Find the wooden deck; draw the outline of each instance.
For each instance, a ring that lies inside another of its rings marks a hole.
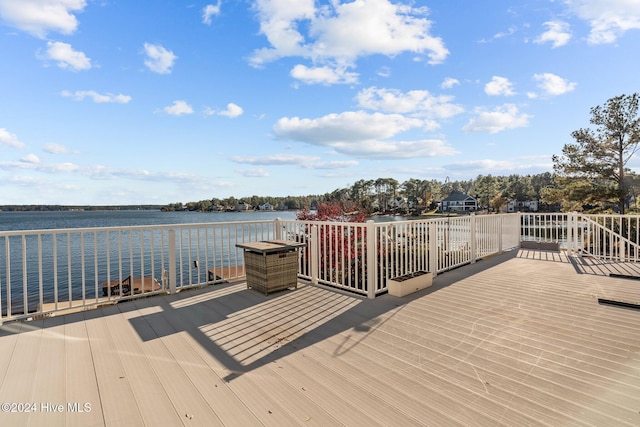
[[[598,297],[640,301],[640,281],[607,277],[610,271],[634,267],[590,260],[572,260],[560,253],[523,250],[492,258],[437,276],[433,287],[402,299],[386,295],[370,300],[301,283],[297,290],[266,295],[247,289],[244,282],[218,285],[168,296],[156,296],[63,316],[6,324],[0,330],[0,400],[3,409],[24,410],[27,403],[31,413],[0,413],[1,426],[362,426],[514,426],[537,425],[562,426],[640,426],[640,311],[598,304]]]

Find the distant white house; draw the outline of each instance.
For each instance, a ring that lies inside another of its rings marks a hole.
[[[457,191],[452,191],[450,195],[446,198],[441,201],[439,210],[443,212],[449,212],[453,211],[458,212],[470,211],[474,211],[478,209],[478,205],[476,199],[464,193]]]
[[[274,206],[267,202],[258,206],[258,209],[262,211],[270,211],[274,210]]]
[[[537,200],[520,201],[516,200],[508,201],[505,211],[510,213],[517,212],[537,212],[539,209],[539,204]]]
[[[393,201],[395,209],[405,209],[409,206],[407,198],[398,198]]]
[[[251,209],[251,205],[248,204],[244,202],[240,202],[242,203],[237,204],[235,210],[238,211],[246,211]]]

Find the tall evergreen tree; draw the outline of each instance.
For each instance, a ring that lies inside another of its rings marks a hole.
[[[563,196],[566,204],[578,202],[585,204],[601,204],[607,202],[617,203],[619,213],[624,213],[627,194],[625,183],[625,166],[637,151],[640,140],[640,117],[638,117],[639,93],[623,95],[609,99],[604,105],[591,108],[590,112],[591,116],[590,123],[596,126],[595,130],[587,128],[577,130],[571,133],[576,142],[564,145],[561,156],[553,155],[554,168],[559,186],[563,189]]]

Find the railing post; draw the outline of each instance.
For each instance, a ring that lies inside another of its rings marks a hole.
[[[577,233],[574,232],[575,213],[567,213],[567,251],[571,256],[575,255],[574,250],[575,252]]]
[[[503,252],[503,243],[504,223],[504,217],[501,213],[501,215],[499,215],[499,222],[498,243],[498,254],[502,254]]]
[[[437,223],[436,221],[430,221],[428,227],[429,233],[428,238],[429,240],[428,244],[429,250],[429,265],[430,271],[434,278],[438,273],[438,250],[437,246],[438,238],[437,234],[438,230]]]
[[[626,262],[625,257],[626,259],[625,242],[626,237],[625,234],[625,229],[628,228],[624,226],[624,217],[621,215],[619,215],[619,236],[620,234],[619,243],[619,261],[622,262]],[[612,234],[614,230],[614,227],[612,227]]]
[[[517,239],[517,244],[516,249],[519,250],[521,246],[522,238],[524,233],[523,232],[524,223],[523,218],[524,218],[524,214],[520,212],[518,212],[517,223],[517,230],[518,234]]]
[[[476,261],[477,244],[476,239],[476,217],[474,213],[470,213],[470,251],[471,263],[475,263]]]
[[[275,240],[283,240],[282,235],[282,222],[281,218],[277,218],[274,220],[275,224]]]
[[[168,233],[168,240],[169,262],[169,294],[176,294],[177,275],[176,252],[176,235],[175,230],[171,229]]]
[[[309,248],[310,263],[311,275],[311,281],[313,285],[317,285],[319,276],[319,258],[320,254],[319,245],[320,245],[319,238],[319,231],[317,225],[311,225],[310,241],[308,242]]]
[[[374,221],[371,220],[367,221],[365,226],[366,234],[366,275],[367,297],[370,299],[374,299],[376,295],[377,275],[377,254],[378,252],[376,236],[376,229]]]

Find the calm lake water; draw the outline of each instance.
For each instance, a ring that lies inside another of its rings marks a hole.
[[[258,212],[165,212],[149,210],[127,210],[121,211],[110,210],[106,211],[56,211],[38,212],[34,211],[24,212],[0,212],[0,231],[13,230],[36,230],[53,229],[130,226],[219,222],[267,220],[279,218],[287,220],[295,219],[296,211]]]
[[[120,227],[146,225],[184,224],[197,223],[272,220],[278,218],[286,220],[292,220],[296,218],[296,211],[248,212],[167,212],[149,210],[110,210],[106,211],[48,211],[8,212],[0,211],[0,231],[15,230],[33,230],[79,228],[104,227]],[[401,221],[408,218],[400,216],[378,216],[371,218],[376,222],[386,222]]]

